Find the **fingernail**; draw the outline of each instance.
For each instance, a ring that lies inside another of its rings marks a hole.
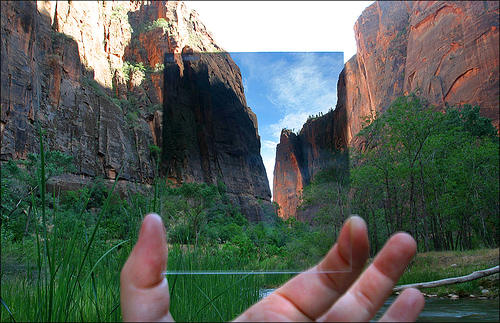
[[[351,215],[348,220],[350,224],[350,228],[351,234],[352,235],[356,233],[361,229],[363,229],[366,225],[364,219],[357,215]]]

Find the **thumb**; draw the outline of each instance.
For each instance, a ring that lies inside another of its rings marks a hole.
[[[167,258],[167,250],[165,230],[161,218],[156,214],[148,214],[144,219],[140,230],[138,240],[121,271],[120,282],[121,287],[120,298],[123,321],[174,321],[169,311],[169,293],[168,284],[164,274],[166,268]]]

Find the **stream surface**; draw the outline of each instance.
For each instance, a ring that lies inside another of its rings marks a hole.
[[[454,300],[447,298],[427,298],[426,296],[424,309],[418,318],[417,322],[490,322],[499,322],[499,308],[500,302],[499,300],[481,299],[472,299],[466,298]],[[373,321],[377,321],[392,303],[395,299],[395,296],[391,296],[386,302],[378,314],[374,317]]]
[[[426,296],[424,309],[416,321],[419,322],[498,322],[500,313],[499,308],[500,304],[500,300],[480,299],[470,299],[466,298],[454,300],[447,298],[427,298]],[[371,321],[378,321],[395,299],[395,296],[390,296],[379,312]],[[268,296],[275,289],[261,289],[260,294],[262,298]]]

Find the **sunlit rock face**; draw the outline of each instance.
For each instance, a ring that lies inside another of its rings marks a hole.
[[[300,202],[300,191],[304,186],[304,182],[307,176],[304,172],[304,163],[301,145],[299,141],[299,137],[290,130],[283,129],[281,133],[280,140],[276,150],[276,161],[274,170],[273,189],[273,199],[280,207],[278,210],[278,215],[286,219],[296,215],[296,209]]]
[[[301,154],[313,156],[315,151],[321,150],[332,152],[344,143],[344,148],[357,144],[353,139],[362,127],[362,118],[375,111],[384,112],[391,102],[399,96],[415,92],[439,107],[465,104],[480,105],[482,115],[492,119],[493,126],[499,127],[499,6],[498,1],[430,1],[377,1],[363,11],[355,24],[354,29],[357,46],[357,54],[347,61],[339,78],[337,89],[338,97],[336,108],[337,118],[332,120],[335,125],[319,123],[313,131],[306,122],[296,141],[303,144]],[[284,183],[283,164],[291,158],[281,150],[279,143],[274,176],[273,198],[281,207],[283,217],[296,216],[295,205],[299,204],[302,188],[310,182],[302,179]],[[312,157],[301,168],[310,181],[320,168]],[[320,136],[338,138],[323,142],[323,146],[319,146],[304,138],[308,132]],[[279,196],[284,186],[292,186],[287,190],[291,192],[285,200]],[[331,117],[324,115],[325,120]],[[340,143],[333,146],[332,142]],[[293,170],[292,165],[287,171]]]
[[[343,110],[339,109],[328,113],[321,117],[309,119],[298,134],[286,129],[282,130],[280,140],[276,150],[276,162],[274,171],[273,190],[273,199],[280,207],[277,214],[285,219],[293,216],[300,220],[305,221],[311,220],[312,215],[307,212],[302,212],[297,209],[301,202],[302,189],[307,186],[318,172],[329,167],[345,167],[343,161],[337,160],[346,150],[346,135],[345,131],[346,117]]]
[[[450,105],[467,103],[480,106],[483,115],[493,120],[493,125],[498,128],[499,122],[498,108],[499,104],[499,1],[467,2],[438,2],[431,4],[423,2],[414,3],[409,29],[407,57],[405,69],[404,93],[420,90],[421,94],[430,100],[433,104],[440,105],[446,104]]]
[[[172,92],[166,97],[163,79],[164,56],[167,52],[173,55],[177,69],[174,77],[182,81],[184,89],[192,89],[193,85],[208,84],[186,109],[192,111],[182,116],[194,119],[184,121],[183,125],[195,125],[182,133],[188,137],[178,139],[189,147],[180,167],[172,159],[163,161],[160,171],[180,183],[188,181],[215,183],[219,180],[225,183],[232,198],[250,219],[258,220],[262,213],[262,204],[270,205],[270,190],[260,153],[260,142],[255,115],[246,105],[239,69],[227,54],[187,64],[182,57],[183,53],[222,52],[222,47],[216,43],[195,12],[187,9],[183,2],[161,1],[98,1],[55,1],[21,2],[13,1],[1,3],[2,54],[1,77],[1,160],[26,158],[28,152],[39,152],[38,124],[45,130],[45,148],[62,151],[75,157],[77,173],[57,180],[58,185],[74,188],[97,175],[111,181],[122,168],[121,178],[128,183],[151,183],[156,175],[156,160],[149,150],[152,145],[159,146],[166,157],[165,145],[172,145],[171,138],[166,141],[163,135],[179,125],[166,116],[163,103],[164,97],[182,103],[185,97],[182,91]],[[181,169],[176,173],[170,173],[170,169]]]
[[[365,97],[368,102],[364,106],[376,111],[383,110],[398,96],[412,92],[417,92],[435,105],[439,106],[469,103],[481,106],[483,115],[492,119],[494,125],[498,128],[499,86],[499,3],[494,1],[475,2],[471,1],[444,1],[386,2],[382,1],[375,3],[366,9],[357,21],[354,27],[357,44],[357,52],[356,57],[359,76],[353,86],[362,84],[360,96]],[[359,132],[360,123],[353,118],[351,134]],[[366,115],[368,111],[356,111],[352,117]]]

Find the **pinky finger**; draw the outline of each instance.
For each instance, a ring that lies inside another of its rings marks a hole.
[[[420,313],[423,309],[425,304],[425,300],[423,296],[419,290],[413,288],[409,288],[404,290],[393,303],[386,312],[380,320],[380,322],[412,322],[416,320]]]

